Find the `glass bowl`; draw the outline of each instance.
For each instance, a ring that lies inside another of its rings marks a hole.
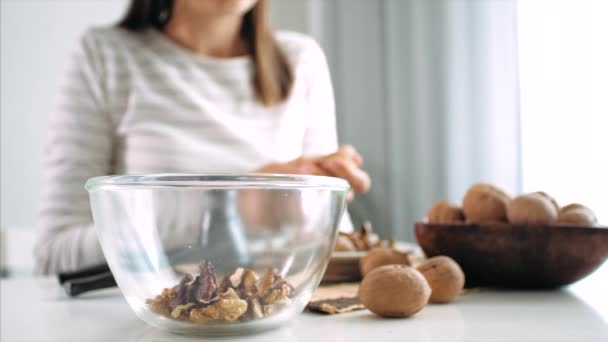
[[[94,222],[104,255],[122,293],[137,316],[154,327],[177,333],[201,335],[228,335],[245,334],[274,328],[288,321],[303,310],[320,281],[330,259],[339,223],[345,208],[345,196],[349,187],[346,181],[332,177],[257,174],[241,175],[216,174],[205,175],[162,174],[134,176],[108,176],[89,179],[86,184],[90,197]]]

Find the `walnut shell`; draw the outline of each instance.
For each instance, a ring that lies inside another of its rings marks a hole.
[[[532,194],[536,194],[541,196],[544,197],[549,200],[558,211],[560,210],[560,207],[557,201],[551,196],[545,192],[543,191],[537,191],[532,193]]]
[[[359,298],[366,308],[379,316],[388,317],[407,317],[412,315],[419,311],[426,305],[431,294],[431,290],[427,282],[422,274],[414,268],[402,265],[386,265],[373,270],[364,278],[360,285],[358,294]]]
[[[507,214],[509,222],[515,224],[548,224],[556,222],[558,213],[551,201],[542,195],[531,193],[529,194],[521,195],[510,201],[507,207]]]
[[[344,233],[339,233],[339,234],[336,239],[334,251],[339,252],[343,252],[356,251],[357,249],[355,245],[348,236],[343,234]]]
[[[465,277],[464,273],[458,264],[452,259],[446,256],[439,256],[431,258],[420,264],[417,268],[424,276],[432,290],[430,298],[430,302],[439,303],[446,303],[452,301],[459,296],[464,286],[465,281]]]
[[[428,210],[427,215],[429,223],[445,223],[460,222],[464,221],[464,214],[461,208],[455,204],[447,200],[442,200],[437,202]]]
[[[577,225],[592,226],[597,224],[597,219],[593,211],[587,207],[581,204],[576,203],[572,203],[559,209],[558,218],[558,222],[563,223],[568,223]]]
[[[347,235],[355,246],[357,251],[366,251],[371,249],[379,244],[381,240],[378,235],[373,232],[373,228],[371,223],[368,221],[362,224],[361,228],[357,231]]]
[[[468,189],[463,199],[462,207],[467,221],[476,223],[498,221],[506,221],[506,207],[511,197],[507,193],[495,186],[485,183],[476,183]]]
[[[394,264],[407,265],[411,265],[409,255],[389,247],[375,247],[359,260],[359,266],[361,274],[365,276],[374,269],[375,269],[381,266]]]

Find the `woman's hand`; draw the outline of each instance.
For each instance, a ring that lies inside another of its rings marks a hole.
[[[342,145],[334,153],[318,157],[301,157],[288,162],[281,163],[279,162],[266,165],[256,170],[255,173],[273,173],[330,176],[342,178],[348,181],[352,189],[346,196],[349,203],[353,198],[355,193],[363,193],[369,190],[371,183],[369,175],[360,168],[363,163],[363,159],[353,147],[348,145]],[[239,194],[239,206],[243,220],[248,224],[264,227],[277,227],[283,222],[296,222],[301,219],[301,211],[299,199],[294,197],[286,200],[284,196],[278,197],[276,193],[260,190],[241,190]],[[276,217],[270,217],[267,213],[275,213]]]
[[[353,147],[349,145],[341,145],[337,151],[331,154],[314,158],[306,157],[301,157],[285,163],[274,163],[266,165],[255,171],[261,173],[303,174],[310,175],[332,176],[342,178],[348,181],[355,193],[365,193],[370,189],[371,183],[369,175],[360,168],[363,163],[363,159]]]
[[[353,147],[349,145],[342,145],[332,154],[318,158],[316,164],[327,174],[331,176],[342,178],[348,181],[352,188],[357,193],[364,193],[370,190],[371,184],[371,180],[368,174],[360,168],[363,163],[363,159]]]

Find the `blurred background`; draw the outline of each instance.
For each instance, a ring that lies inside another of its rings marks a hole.
[[[350,208],[355,224],[370,220],[382,237],[413,241],[412,226],[433,202],[443,198],[459,201],[471,182],[489,181],[514,193],[543,190],[554,196],[560,203],[581,202],[595,210],[600,223],[608,224],[608,20],[608,0],[275,0],[271,2],[274,27],[311,34],[322,45],[329,60],[335,91],[340,142],[353,144],[365,156],[365,169],[372,175],[372,192],[357,198]],[[87,27],[113,24],[124,14],[127,0],[1,0],[1,227],[0,244],[1,270],[16,276],[30,274],[33,266],[32,250],[39,197],[42,184],[42,159],[47,119],[68,54]]]

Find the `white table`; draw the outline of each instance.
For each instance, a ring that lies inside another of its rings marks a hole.
[[[456,302],[445,305],[429,305],[414,317],[406,319],[381,319],[365,310],[347,314],[332,316],[304,313],[287,326],[267,333],[253,336],[223,339],[233,341],[358,341],[375,342],[395,340],[406,341],[608,341],[608,262],[603,267],[587,278],[566,289],[540,292],[519,292],[487,290],[462,296]],[[1,281],[1,341],[85,341],[202,341],[207,339],[175,335],[154,329],[139,321],[131,311],[117,289],[106,290],[88,294],[76,299],[67,298],[53,278],[28,278]]]

